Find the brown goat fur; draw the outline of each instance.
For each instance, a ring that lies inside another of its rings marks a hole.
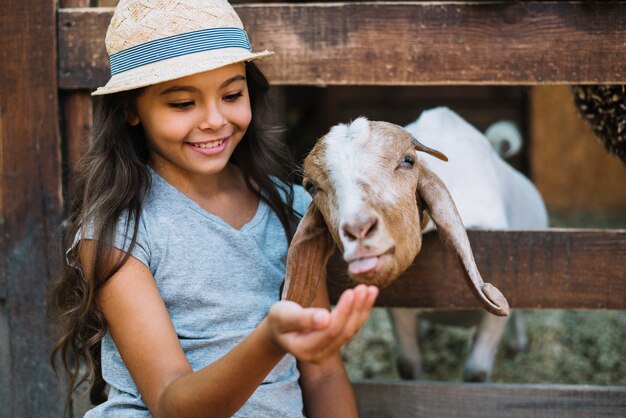
[[[438,176],[421,164],[416,151],[425,152],[447,161],[442,154],[423,145],[401,127],[385,122],[372,122],[360,117],[350,125],[338,125],[318,141],[303,163],[304,178],[303,185],[313,191],[313,202],[298,228],[288,254],[284,297],[306,305],[310,304],[333,247],[332,240],[336,244],[349,264],[349,274],[355,281],[385,288],[409,267],[421,249],[422,208],[428,212],[445,242],[455,250],[464,268],[468,285],[489,312],[506,317],[509,311],[507,301],[494,286],[483,282],[476,267],[466,233],[450,194]]]

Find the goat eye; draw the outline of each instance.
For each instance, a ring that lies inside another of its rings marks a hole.
[[[316,187],[314,183],[310,181],[306,180],[305,180],[303,184],[304,187],[307,192],[312,196],[314,195],[316,191]]]
[[[414,158],[409,156],[404,156],[400,164],[400,166],[409,167],[409,168],[414,166],[415,162]]]

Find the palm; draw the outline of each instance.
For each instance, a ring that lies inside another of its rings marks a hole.
[[[289,301],[281,301],[272,306],[268,317],[273,338],[280,347],[289,352],[301,361],[320,361],[335,353],[344,344],[357,333],[367,319],[378,291],[375,287],[368,287],[360,285],[353,290],[344,291],[333,312],[329,312],[322,308],[304,308],[296,303]]]

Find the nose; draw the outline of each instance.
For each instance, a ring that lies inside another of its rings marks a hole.
[[[362,240],[373,235],[377,229],[379,221],[377,215],[371,215],[364,217],[360,217],[350,222],[342,222],[341,229],[344,236],[348,241]]]
[[[203,111],[202,119],[199,124],[199,128],[203,130],[219,130],[225,126],[227,122],[225,116],[221,110],[219,105],[210,103],[209,102]]]

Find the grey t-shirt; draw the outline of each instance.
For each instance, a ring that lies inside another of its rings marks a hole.
[[[197,370],[217,360],[253,331],[279,297],[279,289],[284,278],[287,247],[287,242],[281,223],[273,211],[261,201],[254,217],[238,231],[219,218],[206,211],[151,170],[152,186],[139,221],[137,243],[131,255],[149,267],[173,322],[181,345],[193,369]],[[288,354],[278,364],[235,416],[240,417],[303,417],[302,396],[298,382],[299,375],[294,357]],[[108,401],[87,412],[86,417],[151,417],[110,335],[107,333],[102,342],[102,370],[104,379],[111,387]],[[294,189],[294,209],[302,215],[310,202],[310,196],[297,185]],[[125,226],[122,222],[119,227],[115,246],[123,251],[128,249],[125,239]]]

